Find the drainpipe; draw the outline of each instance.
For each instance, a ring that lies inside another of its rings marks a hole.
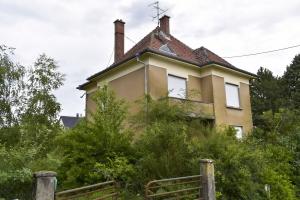
[[[144,87],[145,93],[145,95],[148,95],[148,79],[147,66],[146,68],[147,64],[146,63],[140,60],[140,55],[138,52],[136,55],[136,61],[144,65],[144,81],[145,89]]]
[[[145,92],[146,104],[145,113],[146,111],[146,127],[148,127],[148,80],[147,65],[146,63],[140,60],[140,55],[138,52],[136,55],[136,60],[139,64],[140,63],[144,65],[144,81],[145,89],[144,87]]]

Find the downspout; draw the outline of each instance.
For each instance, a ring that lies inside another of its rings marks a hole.
[[[147,65],[146,63],[140,60],[140,55],[138,52],[136,55],[136,60],[139,64],[140,63],[144,65],[144,86],[145,84],[144,90],[146,101],[146,106],[145,110],[146,114],[146,129],[148,126],[148,97],[149,99],[148,94],[148,80]]]
[[[147,64],[146,63],[140,60],[140,55],[138,52],[136,55],[136,61],[144,65],[144,83],[145,87],[144,89],[146,97],[148,94],[148,79],[147,66],[146,68]]]

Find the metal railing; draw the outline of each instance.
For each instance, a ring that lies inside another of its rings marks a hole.
[[[200,193],[201,187],[202,189],[201,182],[201,175],[196,175],[192,176],[174,178],[157,180],[148,182],[148,183],[145,187],[145,194],[146,200],[167,200],[165,199],[172,200],[194,200],[196,199],[201,200]]]
[[[115,181],[107,181],[109,182],[105,182],[87,186],[82,187],[63,191],[61,192],[57,192],[55,195],[55,199],[58,200],[115,200],[117,199],[119,194],[117,184]]]

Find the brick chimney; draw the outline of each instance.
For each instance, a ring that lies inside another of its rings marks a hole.
[[[121,20],[118,19],[114,22],[115,26],[115,39],[114,56],[114,62],[116,62],[120,60],[124,55],[124,24],[126,23]]]
[[[165,34],[170,34],[169,17],[170,18],[169,16],[165,15],[164,16],[160,18],[160,27]]]

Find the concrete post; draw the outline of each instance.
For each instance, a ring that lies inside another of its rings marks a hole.
[[[56,172],[48,171],[42,171],[34,173],[35,182],[34,195],[35,196],[34,199],[37,200],[54,200],[55,196],[56,178]]]
[[[215,189],[215,184],[214,171],[214,167],[213,160],[207,159],[203,159],[201,160],[200,161],[200,174],[202,175],[201,180],[202,178],[202,192],[201,197],[202,195],[203,200],[216,200]]]

